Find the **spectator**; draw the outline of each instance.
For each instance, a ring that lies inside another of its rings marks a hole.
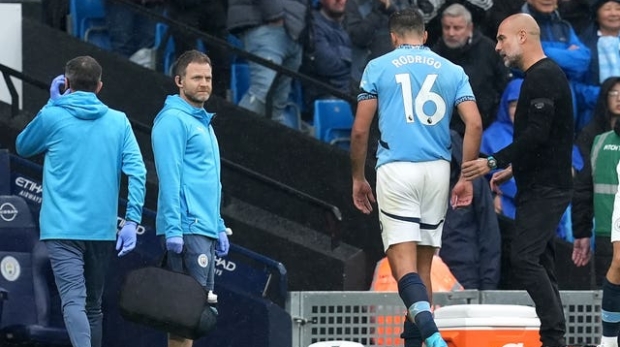
[[[392,50],[390,35],[388,28],[388,20],[390,15],[396,11],[415,6],[412,1],[370,0],[348,0],[345,9],[345,27],[352,43],[352,48],[353,55],[351,71],[354,85],[358,85],[367,62]]]
[[[486,32],[487,20],[486,22],[487,12],[493,5],[493,0],[442,0],[437,2],[437,11],[428,20],[427,26],[428,36],[426,43],[426,45],[432,47],[438,42],[441,36],[442,32],[441,14],[444,12],[446,8],[456,4],[462,5],[471,13],[472,22],[479,31]]]
[[[240,36],[246,51],[290,70],[297,71],[300,66],[302,58],[302,47],[299,39],[306,25],[305,20],[307,8],[305,0],[283,0],[279,1],[267,0],[250,1],[246,0],[229,0],[227,26],[230,32]],[[250,84],[249,89],[238,105],[263,116],[269,113],[272,119],[286,125],[283,113],[286,106],[291,86],[291,78],[285,75],[280,75],[276,81],[276,71],[254,62],[249,62]],[[271,88],[275,88],[272,96],[273,110],[266,110],[267,94]]]
[[[577,35],[580,35],[591,22],[590,7],[591,0],[558,0],[558,11],[561,17],[570,23]]]
[[[527,3],[522,6],[522,12],[532,15],[541,29],[541,41],[544,53],[558,64],[565,73],[570,81],[581,81],[585,78],[590,60],[590,51],[578,38],[570,24],[562,19],[556,10],[558,0],[527,0]]]
[[[591,52],[591,59],[587,83],[597,86],[610,77],[615,76],[620,76],[620,0],[598,0],[592,8],[593,20],[590,25],[581,36],[582,41],[588,46]]]
[[[123,4],[110,0],[105,1],[106,21],[110,38],[111,50],[127,58],[129,58],[143,48],[151,49],[154,45],[155,31],[156,21],[141,13],[133,11]],[[133,0],[138,4],[151,11],[158,13],[163,12],[163,0]]]
[[[554,269],[555,257],[554,245],[556,228],[571,199],[572,191],[571,156],[574,131],[571,92],[568,80],[558,65],[545,55],[540,40],[541,30],[532,16],[521,13],[510,16],[504,20],[498,29],[496,49],[509,67],[520,69],[525,75],[516,106],[513,142],[498,152],[490,153],[491,157],[464,162],[462,168],[463,178],[473,179],[498,168],[505,169],[494,173],[490,183],[493,190],[499,194],[498,186],[515,176],[518,192],[516,204],[515,234],[511,244],[510,258],[516,277],[523,285],[535,304],[537,314],[541,321],[540,338],[543,346],[565,346],[566,324]]]
[[[226,41],[228,36],[228,32],[226,25],[228,2],[227,0],[175,0],[166,2],[167,14],[170,18],[185,24],[190,27],[219,39]],[[218,45],[212,45],[206,44],[206,49],[213,64],[213,94],[225,98],[230,82],[231,57],[226,47]],[[175,51],[179,54],[188,50],[203,48],[197,45],[201,40],[193,34],[188,32],[182,28],[171,26],[170,31],[175,44]]]
[[[584,168],[575,175],[574,186],[575,190],[573,198],[572,219],[574,238],[573,260],[581,251],[588,257],[581,260],[586,262],[589,258],[590,240],[594,231],[596,249],[594,264],[596,282],[598,286],[602,285],[604,276],[611,262],[612,250],[609,242],[611,214],[615,191],[595,190],[595,186],[603,187],[607,180],[615,178],[614,169],[618,159],[611,159],[607,156],[607,149],[595,149],[593,145],[595,137],[605,133],[610,134],[620,116],[620,100],[612,94],[620,90],[620,77],[609,77],[602,85],[593,118],[578,136],[576,142],[582,156],[591,160],[584,160]],[[598,172],[593,171],[597,169],[591,164],[596,164]],[[609,140],[616,140],[612,135]]]
[[[439,254],[461,285],[466,289],[491,290],[497,289],[500,277],[501,243],[501,236],[497,218],[493,205],[493,198],[488,183],[485,178],[481,177],[472,182],[474,191],[472,205],[456,209],[447,209],[442,237],[442,246]],[[463,138],[456,132],[451,130],[452,148],[452,155],[450,181],[450,188],[454,187],[461,173],[460,169],[463,146]]]
[[[351,58],[351,42],[347,33],[343,27],[346,0],[320,0],[320,10],[313,11],[312,19],[314,44],[315,50],[313,63],[305,61],[301,70],[308,75],[331,85],[344,93],[350,93]],[[308,84],[303,91],[307,109],[312,113],[314,100],[330,98],[330,94],[326,91]]]
[[[219,146],[211,122],[214,115],[204,110],[204,103],[210,98],[212,90],[212,69],[209,57],[195,50],[184,52],[175,62],[174,80],[179,89],[179,94],[167,96],[164,106],[155,119],[151,136],[155,163],[159,184],[158,207],[156,224],[157,233],[168,252],[168,266],[171,270],[188,273],[206,290],[209,303],[217,303],[217,297],[214,293],[215,256],[222,257],[227,255],[229,249],[228,232],[220,213],[221,198],[220,165]],[[180,336],[168,335],[168,347],[192,347],[193,341]]]
[[[544,52],[547,56],[556,62],[563,70],[570,82],[573,95],[573,104],[575,133],[579,132],[591,118],[592,108],[596,98],[596,92],[584,85],[587,80],[588,68],[591,58],[589,49],[579,40],[570,23],[562,19],[557,10],[558,0],[528,0],[522,7],[522,12],[532,15],[536,20],[541,29],[541,40]]]
[[[495,38],[499,24],[506,18],[509,16],[520,12],[525,0],[502,0],[500,1],[494,1],[492,7],[487,11],[486,20],[487,24],[485,34],[488,37],[495,39]]]
[[[509,145],[513,140],[514,127],[513,125],[517,102],[523,80],[518,78],[509,82],[502,96],[499,106],[496,119],[483,133],[481,145],[481,152],[487,155],[494,153]],[[500,186],[502,194],[496,194],[494,198],[494,208],[496,213],[515,219],[515,207],[516,187],[514,177]]]
[[[55,280],[61,300],[65,325],[73,347],[101,347],[103,318],[102,299],[106,275],[115,240],[119,258],[134,249],[137,241],[136,227],[141,220],[145,194],[146,171],[140,150],[128,119],[124,113],[108,108],[95,96],[102,88],[101,75],[103,70],[94,58],[82,55],[67,62],[64,76],[57,77],[52,85],[50,101],[17,137],[16,148],[19,155],[27,157],[43,153],[45,157],[43,168],[43,196],[40,214],[40,236],[48,251]],[[128,198],[124,225],[117,236],[117,225],[121,172],[128,176]],[[64,95],[59,95],[59,85],[66,85],[67,91]]]
[[[509,79],[510,71],[504,64],[500,57],[495,51],[495,43],[481,34],[481,32],[474,28],[471,14],[462,4],[452,4],[443,11],[441,20],[442,26],[442,37],[432,48],[435,52],[454,63],[462,67],[469,78],[482,118],[483,128],[488,127],[494,119],[501,95]],[[458,116],[452,118],[451,128],[462,135],[464,130],[464,125]]]

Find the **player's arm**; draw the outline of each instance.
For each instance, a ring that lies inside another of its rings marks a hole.
[[[482,133],[482,125],[481,116],[475,101],[468,100],[462,102],[457,105],[458,112],[465,125],[465,132],[463,142],[463,153],[462,162],[478,159]]]
[[[371,204],[375,202],[371,187],[365,178],[365,165],[370,127],[375,113],[377,109],[377,95],[364,92],[358,96],[358,105],[356,115],[352,129],[350,154],[352,170],[352,195],[354,204],[358,210],[366,214],[371,213],[373,209]]]
[[[353,180],[365,180],[365,164],[367,152],[369,135],[371,124],[377,109],[377,100],[376,96],[368,93],[363,93],[358,97],[359,101],[355,118],[352,128],[351,137],[350,155],[352,168],[352,174]]]

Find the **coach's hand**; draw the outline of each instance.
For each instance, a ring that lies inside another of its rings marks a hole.
[[[489,168],[487,159],[479,158],[480,159],[471,160],[463,163],[461,167],[461,171],[462,177],[470,181],[471,181],[490,172],[490,168]]]
[[[166,239],[166,249],[177,254],[179,254],[183,251],[184,242],[182,237],[174,236],[175,237],[170,237]]]
[[[574,240],[573,246],[572,259],[574,263],[577,267],[585,266],[590,261],[591,255],[591,247],[590,238],[579,238]]]
[[[227,255],[229,251],[230,244],[229,243],[227,231],[223,230],[225,231],[220,231],[218,234],[218,239],[216,242],[215,252],[218,257],[222,257]]]
[[[116,250],[119,251],[118,256],[121,257],[132,251],[135,247],[137,242],[137,233],[136,231],[137,227],[137,223],[132,221],[126,221],[124,225],[118,234],[117,239],[116,246]]]

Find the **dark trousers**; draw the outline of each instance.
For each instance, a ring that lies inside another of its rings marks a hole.
[[[537,314],[541,322],[540,331],[540,339],[544,346],[560,346],[565,345],[564,335],[566,330],[565,318],[562,305],[555,273],[555,252],[554,239],[557,226],[572,197],[572,191],[554,188],[537,186],[518,189],[515,224],[515,234],[511,244],[511,264],[516,278],[525,288],[535,304]]]
[[[599,289],[602,287],[603,281],[610,266],[613,258],[613,244],[610,236],[595,236],[595,248],[592,260],[590,260],[594,262],[595,282],[596,286],[593,289]]]

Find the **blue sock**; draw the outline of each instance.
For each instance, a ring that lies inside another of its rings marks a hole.
[[[403,329],[403,331],[400,336],[404,341],[404,347],[422,347],[423,340],[420,331],[416,325],[408,319],[405,319]]]
[[[620,331],[620,285],[618,285],[611,283],[606,278],[603,280],[603,284],[602,313],[601,311],[602,320],[603,336],[610,337],[618,336]]]
[[[434,333],[438,331],[430,310],[430,305],[425,286],[417,273],[412,272],[405,275],[398,282],[398,286],[399,294],[405,305],[408,309],[408,315],[414,319],[415,323],[421,334],[422,339],[426,339]]]

